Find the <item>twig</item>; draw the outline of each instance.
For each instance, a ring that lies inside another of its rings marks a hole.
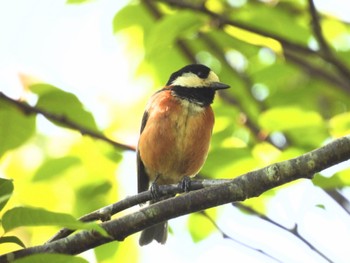
[[[5,95],[4,93],[0,92],[0,99],[8,102],[15,106],[26,114],[40,114],[48,119],[59,123],[71,129],[78,131],[83,135],[87,135],[94,138],[104,141],[122,150],[126,150],[135,151],[135,147],[120,143],[114,141],[108,138],[102,134],[86,128],[80,125],[63,115],[55,114],[39,108],[32,106],[28,105],[26,102],[13,99]]]
[[[302,68],[312,76],[317,76],[317,77],[326,81],[333,86],[339,87],[341,90],[347,93],[350,93],[350,84],[341,78],[321,68],[317,67],[316,67],[309,62],[307,60],[296,55],[292,52],[288,52],[287,49],[284,54],[286,58]]]
[[[135,195],[131,196],[124,199],[113,204],[106,206],[95,211],[85,215],[79,218],[80,221],[85,222],[90,222],[98,220],[105,221],[110,220],[110,217],[122,211],[132,207],[136,205],[142,204],[148,201],[152,200],[152,196],[151,191],[146,191]],[[229,182],[232,180],[224,179],[201,179],[199,180],[192,180],[190,188],[191,191],[198,190],[207,187],[211,187],[220,184]],[[183,192],[183,188],[178,184],[173,184],[171,185],[160,185],[158,191],[159,189],[159,197],[174,195]],[[45,243],[49,243],[68,236],[75,231],[69,229],[63,228]]]
[[[339,206],[341,206],[350,216],[350,201],[341,194],[338,190],[334,189],[325,189],[324,191],[336,202],[337,202]]]
[[[157,0],[161,2],[184,9],[188,9],[196,11],[208,15],[217,21],[220,28],[223,25],[229,25],[240,28],[247,31],[266,37],[276,40],[282,44],[286,47],[292,49],[297,52],[301,52],[305,54],[312,55],[319,55],[316,51],[297,43],[288,40],[280,36],[270,32],[257,28],[253,27],[237,21],[234,21],[220,14],[218,14],[208,9],[203,5],[193,4],[193,1],[173,0]]]
[[[277,262],[281,262],[281,261],[271,255],[268,254],[261,249],[258,249],[249,245],[246,244],[228,235],[221,229],[215,221],[215,220],[210,217],[205,211],[203,211],[199,213],[207,218],[215,227],[221,234],[224,237],[222,238],[228,239],[241,245],[247,248],[258,252],[276,261]]]
[[[308,246],[309,248],[329,262],[333,262],[331,260],[319,250],[315,247],[303,237],[302,237],[298,231],[298,227],[296,223],[292,229],[285,227],[277,222],[276,222],[269,218],[267,216],[260,213],[250,207],[244,205],[240,203],[232,203],[233,206],[238,208],[244,211],[254,215],[265,221],[266,221],[292,234]]]
[[[350,71],[347,66],[342,63],[338,58],[336,58],[325,38],[321,28],[320,19],[313,0],[308,0],[309,8],[310,13],[311,17],[312,26],[314,34],[319,44],[322,53],[326,59],[328,61],[335,66],[343,78],[349,82],[350,80]]]
[[[223,25],[229,25],[240,28],[247,31],[266,37],[271,38],[281,43],[282,46],[286,49],[288,49],[292,52],[309,55],[317,56],[336,67],[341,74],[342,78],[341,82],[344,83],[349,82],[350,78],[350,72],[347,67],[339,60],[332,55],[330,56],[327,54],[313,50],[307,47],[284,38],[280,36],[270,32],[257,28],[253,27],[237,21],[232,20],[220,14],[215,13],[208,9],[203,5],[196,5],[189,1],[167,0],[157,0],[180,8],[188,9],[200,12],[209,16],[216,20],[220,28]],[[348,87],[348,85],[341,84],[343,89]]]

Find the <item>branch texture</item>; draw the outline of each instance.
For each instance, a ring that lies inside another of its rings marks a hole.
[[[54,253],[77,254],[105,243],[113,241],[121,241],[130,235],[140,231],[150,226],[172,218],[228,203],[242,201],[248,198],[255,197],[270,189],[301,178],[311,179],[315,173],[321,171],[334,165],[350,159],[350,136],[345,136],[334,141],[320,148],[290,160],[280,162],[255,171],[250,172],[227,182],[205,188],[162,201],[149,206],[131,214],[105,222],[100,225],[107,231],[110,236],[109,238],[103,237],[98,233],[90,231],[82,231],[74,235],[40,246],[20,250],[1,256],[0,257],[0,262],[8,262],[9,259],[19,258],[34,253]]]

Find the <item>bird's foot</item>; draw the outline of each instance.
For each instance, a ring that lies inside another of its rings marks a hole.
[[[151,196],[153,201],[156,201],[160,199],[160,192],[158,184],[157,184],[155,180],[153,183],[152,181],[150,188]]]
[[[184,192],[189,192],[191,189],[190,190],[191,186],[191,180],[189,176],[184,176],[180,182],[179,184],[181,188]]]

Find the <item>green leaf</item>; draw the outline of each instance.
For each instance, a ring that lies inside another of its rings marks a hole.
[[[188,224],[190,232],[192,239],[194,242],[198,242],[204,239],[210,235],[214,230],[215,229],[212,222],[207,218],[199,213],[194,213],[189,216]]]
[[[69,4],[80,4],[88,2],[91,2],[91,0],[67,0],[66,3]]]
[[[335,135],[336,136],[344,136],[348,134],[350,134],[350,113],[348,112],[334,116],[329,122],[329,124],[331,131],[331,133]]]
[[[135,26],[136,25],[142,27],[143,31],[146,31],[152,27],[154,23],[154,21],[147,10],[145,9],[144,5],[139,4],[137,5],[129,4],[131,5],[127,5],[118,12],[116,14],[113,20],[113,29],[114,33],[118,33],[118,32],[131,26]]]
[[[63,227],[71,229],[79,229],[94,230],[98,232],[103,235],[107,235],[106,231],[101,227],[94,223],[84,223],[77,220],[72,216],[68,214],[52,212],[39,208],[21,207],[17,207],[7,211],[3,216],[2,220],[2,224],[5,232],[7,232],[18,227],[27,226],[54,226]]]
[[[14,243],[24,248],[25,248],[25,245],[24,244],[18,237],[14,236],[3,236],[1,237],[0,238],[0,244],[7,243]]]
[[[36,182],[38,181],[51,179],[61,174],[66,170],[71,167],[79,163],[80,163],[80,159],[76,157],[69,156],[55,159],[50,159],[45,162],[40,166],[36,172],[33,177],[33,181]]]
[[[146,35],[145,44],[146,58],[152,59],[155,57],[163,57],[164,53],[160,51],[172,50],[175,40],[186,35],[193,34],[203,24],[203,20],[200,16],[196,15],[192,12],[186,11],[177,12],[172,15],[168,15],[156,23],[152,28],[148,35]]]
[[[210,151],[208,157],[202,170],[203,174],[212,176],[214,178],[233,178],[252,169],[256,168],[257,164],[256,160],[252,157],[251,152],[248,148],[218,148]]]
[[[0,212],[6,204],[10,198],[13,192],[14,188],[12,180],[4,179],[5,178],[0,178]]]
[[[308,27],[308,20],[305,19],[304,12],[300,12],[301,15],[294,14],[287,8],[279,8],[253,2],[248,2],[243,8],[237,9],[232,13],[232,19],[240,22],[248,26],[263,30],[267,32],[272,33],[283,38],[306,44],[310,36],[310,31]]]
[[[315,206],[321,209],[326,210],[326,208],[324,204],[318,204]]]
[[[0,106],[0,142],[0,157],[7,151],[18,147],[28,140],[33,134],[35,130],[35,115],[27,115],[14,106],[9,104],[5,101],[1,101]]]
[[[90,212],[88,211],[90,211],[98,209],[106,203],[106,196],[108,193],[112,188],[112,186],[110,182],[106,181],[96,181],[89,183],[80,187],[76,193],[76,209],[79,214],[85,214]],[[93,196],[95,198],[90,198]]]
[[[124,261],[120,258],[122,257],[118,257],[117,252],[120,243],[118,242],[109,242],[94,248],[94,252],[96,257],[96,261],[99,262],[114,262],[114,261],[110,259],[116,258],[115,262],[120,261],[118,262],[122,262]],[[127,254],[123,253],[124,257],[128,258],[129,259],[124,262],[129,262],[131,261]]]
[[[98,130],[94,119],[91,113],[84,109],[83,105],[75,95],[71,93],[58,89],[58,88],[48,84],[37,84],[30,87],[31,90],[39,95],[38,101],[36,105],[39,109],[58,115],[59,115],[62,120],[60,123],[54,122],[57,125],[65,127],[62,123],[66,119],[71,121],[85,128],[90,129],[96,131]]]
[[[324,189],[331,189],[342,188],[346,186],[350,186],[350,170],[348,169],[343,171],[342,171],[335,174],[328,178],[318,174],[313,178],[312,183],[315,185]]]
[[[270,131],[286,131],[298,128],[299,129],[307,127],[313,127],[311,126],[319,127],[325,124],[320,114],[316,112],[304,110],[298,107],[289,106],[291,107],[276,107],[266,111],[260,115],[259,122],[260,126],[264,129]]]
[[[56,254],[47,254],[43,253],[45,254],[37,254],[28,256],[12,261],[14,263],[45,263],[49,262],[56,263],[88,263],[88,261],[82,258],[70,255]]]

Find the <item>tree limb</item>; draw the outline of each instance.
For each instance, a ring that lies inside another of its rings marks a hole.
[[[36,107],[28,105],[26,102],[18,100],[13,99],[5,95],[4,93],[0,92],[0,100],[6,101],[11,104],[15,106],[20,110],[26,114],[40,114],[48,119],[59,123],[71,129],[78,131],[83,135],[87,135],[93,138],[101,140],[106,142],[122,150],[128,150],[135,151],[135,147],[120,143],[114,141],[108,138],[101,133],[99,133],[81,126],[75,122],[70,120],[66,116],[52,113]]]
[[[320,148],[302,155],[296,158],[276,163],[261,169],[247,173],[228,182],[205,188],[185,194],[180,195],[151,205],[125,216],[105,222],[100,225],[106,230],[110,237],[106,238],[95,232],[89,231],[81,231],[74,235],[40,246],[23,249],[0,256],[0,262],[8,262],[9,259],[19,258],[34,253],[54,253],[77,254],[105,243],[113,241],[121,241],[130,235],[140,231],[148,227],[166,220],[220,205],[235,202],[242,201],[248,198],[255,197],[270,189],[298,179],[304,178],[311,179],[316,172],[319,172],[336,164],[350,159],[350,135],[338,139]]]

